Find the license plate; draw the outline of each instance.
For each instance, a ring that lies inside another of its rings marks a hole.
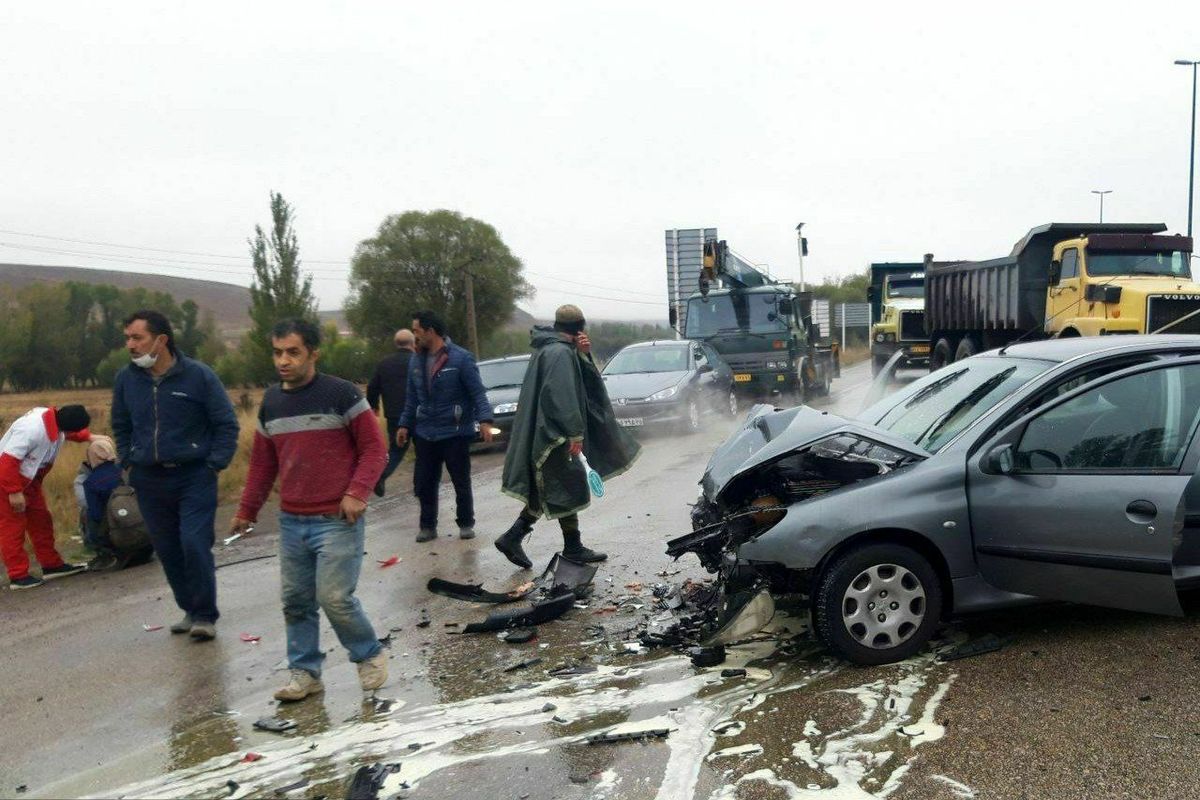
[[[644,425],[644,418],[618,418],[618,423],[623,427],[640,427]]]
[[[749,382],[752,380],[752,376],[750,374],[738,373],[733,376],[735,382]]]
[[[925,344],[919,345],[913,345],[909,348],[911,353],[928,353],[930,349],[929,345]]]

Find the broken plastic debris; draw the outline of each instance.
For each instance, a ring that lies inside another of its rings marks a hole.
[[[223,546],[228,546],[242,538],[243,534],[237,533],[223,539]]]
[[[143,630],[147,632],[152,632],[160,630],[165,626],[161,625],[155,625],[143,624]]]
[[[515,627],[527,627],[551,621],[560,617],[571,609],[576,595],[569,589],[561,586],[563,592],[542,602],[535,603],[531,606],[508,611],[495,611],[482,621],[469,623],[463,630],[464,633],[472,633],[494,631]]]
[[[744,731],[746,727],[745,722],[730,720],[718,724],[711,731],[717,736],[734,736],[738,735]]]
[[[508,666],[503,669],[504,672],[511,672],[529,667],[541,663],[543,659],[540,657],[536,657],[522,660]]]
[[[590,744],[610,743],[668,737],[671,729],[669,722],[664,716],[643,721],[623,723],[598,734],[589,735],[585,740]]]
[[[381,764],[360,766],[352,778],[346,793],[347,800],[376,800],[387,776],[400,770],[400,763]]]
[[[597,667],[590,664],[580,664],[576,665],[560,667],[547,673],[553,677],[568,677],[592,673],[597,671]]]
[[[247,752],[240,761],[239,763],[250,763],[257,762],[265,757],[255,752]]]
[[[309,784],[309,778],[301,778],[301,779],[289,785],[277,788],[274,791],[275,796],[280,797],[284,796],[291,792],[307,787]]]
[[[386,568],[395,565],[401,561],[400,557],[394,555],[384,560],[378,560],[378,564],[380,565],[380,568]]]
[[[230,779],[226,781],[225,787],[227,788],[229,796],[236,794],[240,787],[240,784],[234,780]]]
[[[720,674],[722,678],[740,677],[744,677],[748,674],[745,668],[732,668],[730,669],[723,669]]]
[[[529,627],[525,628],[517,628],[506,631],[499,636],[504,641],[511,644],[518,644],[527,643],[537,638],[537,627]]]
[[[754,756],[763,754],[763,747],[759,744],[746,744],[727,748],[713,752],[706,757],[707,762],[720,758],[738,756]]]
[[[724,645],[739,641],[755,634],[768,624],[774,616],[775,606],[773,598],[765,588],[757,591],[751,590],[724,597],[715,631],[702,643],[706,645]]]
[[[548,702],[542,707],[541,711],[544,713],[548,713],[557,710],[557,706],[553,703]]]
[[[996,651],[1003,647],[1003,641],[994,634],[990,633],[938,653],[938,660],[943,662],[961,659]]]
[[[297,727],[296,721],[281,718],[276,716],[270,716],[258,719],[253,724],[254,728],[270,732],[280,733]]]
[[[702,668],[716,666],[725,661],[726,656],[725,647],[722,645],[715,646],[695,647],[688,651],[692,663],[695,667]]]
[[[260,640],[261,636],[251,634],[242,632],[240,635],[241,642],[257,644]]]

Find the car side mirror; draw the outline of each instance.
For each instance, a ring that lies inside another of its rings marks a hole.
[[[791,298],[780,298],[778,305],[779,313],[785,316],[791,316],[793,313],[793,306]]]
[[[1002,444],[989,451],[984,460],[984,466],[986,471],[993,474],[1011,475],[1015,469],[1015,458],[1012,444]]]

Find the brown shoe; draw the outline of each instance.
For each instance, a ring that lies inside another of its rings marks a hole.
[[[285,702],[293,702],[302,700],[311,695],[323,692],[324,688],[320,679],[313,676],[308,671],[301,669],[291,669],[289,682],[274,693],[274,699]]]

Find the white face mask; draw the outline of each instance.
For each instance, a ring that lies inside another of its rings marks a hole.
[[[152,352],[134,357],[131,360],[135,366],[145,369],[151,368],[157,362],[158,354]]]

